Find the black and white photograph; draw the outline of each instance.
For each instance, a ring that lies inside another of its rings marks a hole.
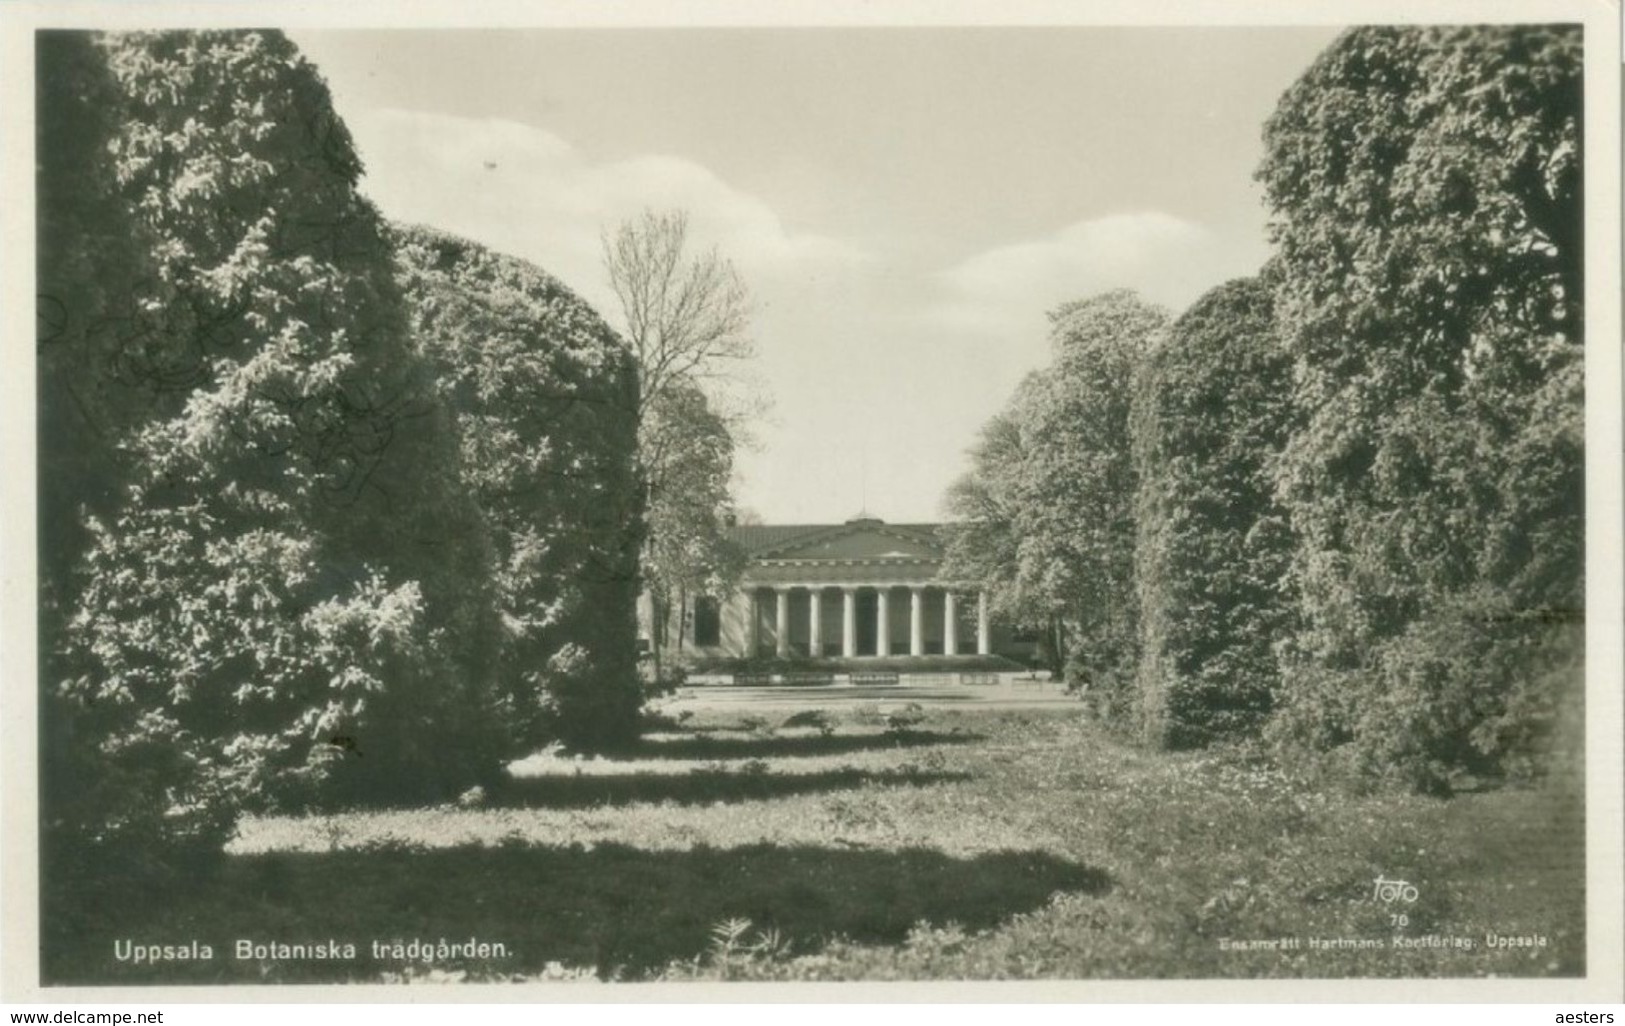
[[[270,994],[305,984],[571,999],[581,984],[727,997],[736,983],[1097,983],[1105,981],[1333,981],[1352,988],[1449,981],[1463,993],[1620,997],[1618,11],[1577,2],[1427,12],[1308,4],[1256,18],[1237,2],[1222,20],[1090,18],[1090,6],[924,19],[877,4],[830,17],[597,18],[539,3],[512,25],[235,4],[143,21],[140,3],[9,22],[33,95],[8,95],[8,204],[33,220],[7,261],[9,386],[24,436],[8,501],[7,638],[6,744],[31,776],[7,780],[7,858],[9,982],[39,996],[116,987]],[[33,346],[10,328],[33,310]]]

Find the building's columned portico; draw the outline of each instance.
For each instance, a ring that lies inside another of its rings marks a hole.
[[[842,655],[849,658],[857,655],[856,608],[857,588],[852,586],[842,587],[843,598]],[[820,638],[819,645],[821,655],[822,642]]]
[[[730,593],[698,599],[685,639],[700,658],[795,659],[923,658],[933,656],[990,657],[1009,637],[990,626],[988,597],[975,584],[946,578],[942,572],[946,545],[940,524],[887,524],[873,517],[861,516],[843,524],[801,525],[737,525],[729,535],[747,557],[740,581]]]
[[[837,655],[847,658],[943,655],[991,654],[986,596],[981,591],[898,581],[867,583],[784,583],[751,588],[749,620],[759,628],[753,632],[753,652],[758,655],[819,657]],[[833,596],[839,604],[839,632],[826,628],[825,607]],[[960,622],[968,607],[960,598],[974,594],[974,645],[968,644],[970,624]],[[899,632],[893,618],[906,607],[906,635]],[[906,648],[895,642],[896,637],[907,637]],[[907,595],[906,605],[892,600]],[[771,622],[771,632],[760,630]]]

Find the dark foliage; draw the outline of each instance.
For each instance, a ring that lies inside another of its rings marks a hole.
[[[1490,772],[1525,763],[1555,742],[1554,726],[1578,701],[1582,609],[1583,367],[1581,36],[1578,26],[1364,28],[1344,34],[1286,94],[1266,127],[1266,157],[1259,173],[1271,205],[1280,272],[1277,303],[1304,420],[1280,461],[1277,487],[1299,542],[1292,569],[1301,624],[1284,654],[1284,707],[1274,726],[1284,751],[1329,754],[1361,776],[1439,790],[1459,768]]]
[[[1138,673],[1145,737],[1154,744],[1182,748],[1255,732],[1269,714],[1278,680],[1272,646],[1285,625],[1284,579],[1291,539],[1282,512],[1274,501],[1267,468],[1288,434],[1291,398],[1290,367],[1275,336],[1272,298],[1265,284],[1245,278],[1213,289],[1177,320],[1162,343],[1149,355],[1138,376],[1133,431],[1138,474],[1136,568],[1139,592],[1141,652]]]
[[[531,264],[427,228],[396,228],[400,286],[408,297],[413,331],[434,372],[439,396],[456,417],[463,485],[484,514],[493,549],[492,578],[503,627],[500,661],[502,715],[517,755],[555,738],[588,749],[622,745],[635,738],[642,695],[635,663],[635,608],[642,509],[634,470],[636,370],[625,347],[594,311],[556,280]]]
[[[239,811],[297,799],[339,774],[352,787],[441,796],[497,769],[486,655],[495,624],[485,590],[487,554],[479,512],[460,487],[453,424],[434,394],[428,366],[414,354],[381,220],[355,188],[361,167],[322,80],[281,35],[264,31],[108,35],[46,34],[40,40],[42,228],[40,331],[46,570],[42,587],[48,835],[73,852],[127,853],[183,865],[182,852],[214,852]]]

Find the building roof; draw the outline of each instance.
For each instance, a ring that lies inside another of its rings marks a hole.
[[[867,535],[883,535],[913,542],[938,553],[945,544],[940,532],[941,525],[932,523],[890,524],[873,517],[859,517],[841,524],[757,525],[736,525],[728,528],[729,537],[752,558],[770,558],[802,550],[807,558],[818,558],[821,554],[810,550],[818,547],[818,543]]]

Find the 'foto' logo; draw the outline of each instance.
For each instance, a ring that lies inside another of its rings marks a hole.
[[[1407,903],[1413,903],[1419,898],[1419,892],[1415,886],[1404,880],[1389,880],[1380,875],[1374,880],[1374,900],[1386,904],[1390,904],[1397,900]]]

